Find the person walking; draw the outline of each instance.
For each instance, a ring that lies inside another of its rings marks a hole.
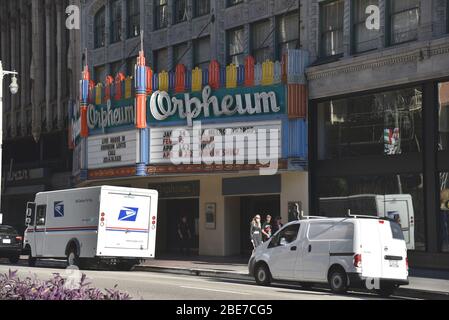
[[[262,234],[263,240],[264,242],[270,239],[272,234],[272,230],[271,219],[272,219],[271,215],[267,215],[266,217],[266,221],[263,223],[262,228]]]
[[[275,218],[274,223],[272,227],[272,235],[274,235],[277,231],[283,227],[282,220],[283,219],[279,216]]]
[[[260,215],[256,215],[253,219],[251,223],[250,230],[250,238],[254,248],[258,247],[262,242],[262,234],[261,221]]]
[[[190,253],[190,243],[192,238],[189,224],[188,223],[187,218],[186,216],[182,216],[180,221],[178,224],[177,228],[177,232],[179,243],[180,250],[182,254],[187,255],[191,254]]]

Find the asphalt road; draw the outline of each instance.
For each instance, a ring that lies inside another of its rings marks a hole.
[[[335,295],[325,289],[304,290],[300,286],[280,284],[276,284],[270,287],[261,287],[250,281],[211,278],[136,271],[125,272],[115,271],[100,271],[89,270],[81,272],[86,274],[89,281],[93,285],[101,289],[106,288],[112,288],[117,284],[119,290],[128,292],[133,299],[156,300],[366,300],[379,299],[377,295],[366,293],[349,293],[345,295]],[[3,261],[0,265],[0,273],[6,273],[10,270],[18,270],[19,277],[36,276],[41,280],[48,279],[55,273],[59,273],[63,275],[69,275],[63,267],[33,267],[10,265]]]

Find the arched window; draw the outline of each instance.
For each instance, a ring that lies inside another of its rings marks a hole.
[[[122,15],[122,10],[121,1],[117,0],[113,0],[110,4],[110,43],[114,43],[120,41],[121,39],[121,30],[122,32],[121,26],[122,18],[121,13]]]
[[[94,20],[94,44],[95,48],[97,48],[105,46],[105,8],[103,5],[103,7],[99,9],[95,15]]]

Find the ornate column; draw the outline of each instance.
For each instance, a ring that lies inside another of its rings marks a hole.
[[[54,88],[55,77],[54,76],[54,64],[55,60],[54,55],[54,50],[55,44],[54,42],[55,38],[54,25],[52,21],[54,17],[53,12],[53,4],[54,4],[52,0],[45,0],[45,18],[46,40],[46,80],[45,84],[46,116],[46,128],[48,132],[52,130],[53,126],[53,116],[52,103]]]
[[[21,53],[20,58],[21,70],[21,74],[19,74],[20,84],[21,88],[20,93],[20,114],[21,132],[18,132],[19,135],[24,136],[26,135],[26,108],[29,104],[29,100],[30,80],[29,76],[30,72],[29,67],[29,55],[30,51],[29,44],[29,38],[28,25],[30,17],[28,9],[27,1],[23,0],[20,3],[20,10],[21,14],[20,19],[20,35],[21,33],[20,41]]]
[[[19,60],[17,58],[17,42],[19,41],[19,37],[17,33],[19,26],[19,18],[16,6],[17,2],[13,1],[9,2],[10,6],[10,17],[9,15],[10,23],[10,36],[11,40],[10,42],[11,64],[10,63],[11,72],[18,69]],[[19,99],[18,95],[11,95],[10,116],[10,123],[5,125],[8,127],[9,125],[11,129],[11,136],[14,137],[16,136],[16,126],[17,122],[16,117],[16,106]]]
[[[64,62],[65,46],[65,40],[64,42],[65,34],[65,30],[64,26],[65,20],[64,18],[65,14],[62,1],[56,1],[56,33],[57,55],[57,74],[56,79],[57,91],[56,95],[57,113],[57,129],[63,129],[63,102],[62,100],[65,95],[65,88],[68,87],[64,84],[69,80],[63,76],[67,76],[66,67]]]
[[[32,9],[32,63],[30,77],[32,80],[32,97],[33,101],[32,106],[32,134],[35,141],[39,141],[41,133],[41,106],[44,102],[44,93],[45,87],[43,75],[44,75],[44,48],[43,44],[44,40],[43,38],[44,32],[44,15],[42,1],[31,1]]]

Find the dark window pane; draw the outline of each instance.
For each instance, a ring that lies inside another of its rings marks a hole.
[[[328,101],[318,104],[318,159],[337,159],[373,155],[393,155],[416,152],[421,152],[422,148],[422,91],[420,87],[386,92],[345,99]]]
[[[278,59],[281,60],[282,55],[288,51],[286,50],[297,49],[299,46],[299,13],[297,12],[295,13],[286,15],[278,18],[277,28],[278,50]]]
[[[106,68],[103,64],[103,66],[98,66],[94,68],[94,80],[96,83],[103,82],[105,81],[106,75]]]
[[[167,27],[168,23],[168,5],[167,0],[155,0],[155,29],[159,29]]]
[[[227,63],[233,63],[239,65],[244,63],[244,28],[239,29],[231,30],[227,32],[227,39],[228,43],[227,48],[228,52],[227,53]]]
[[[122,61],[116,61],[118,62],[111,63],[110,68],[110,75],[115,78],[115,77],[122,69]]]
[[[240,3],[243,3],[243,0],[227,0],[227,4],[228,6],[232,6]]]
[[[270,20],[259,22],[252,25],[251,30],[251,34],[252,54],[255,59],[257,63],[261,63],[272,58],[270,50],[270,38],[269,40],[271,30],[270,25]]]
[[[378,39],[379,35],[379,29],[372,28],[367,28],[366,21],[370,14],[366,14],[366,10],[368,6],[373,5],[379,7],[379,0],[356,0],[354,3],[354,48],[355,52],[362,52],[372,50],[377,48]]]
[[[194,41],[194,67],[198,67],[202,69],[207,69],[210,62],[210,39],[209,37],[205,37]]]
[[[103,47],[105,44],[105,7],[102,7],[96,14],[94,20],[95,27],[94,34],[94,42],[95,48]]]
[[[415,40],[417,39],[417,32],[419,23],[420,15],[419,0],[396,0],[390,1],[391,7],[391,16],[390,20],[391,26],[391,43],[394,44]]]
[[[115,0],[111,2],[110,7],[110,20],[111,18],[110,27],[110,40],[112,44],[121,40],[121,11],[122,13],[121,3],[119,0]]]
[[[184,43],[174,46],[173,51],[174,64],[175,66],[178,64],[183,64],[187,67],[189,66],[188,59],[187,50],[188,52],[188,45],[187,43]]]
[[[378,176],[371,175],[361,176],[323,177],[317,179],[318,209],[319,215],[331,217],[343,217],[349,212],[353,214],[387,217],[398,221],[409,250],[426,251],[426,219],[424,207],[423,179],[422,174],[416,174],[397,174]]]
[[[195,0],[195,5],[194,3],[195,11],[195,17],[197,17],[209,14],[210,12],[210,0]]]
[[[127,37],[130,38],[134,37],[139,36],[140,32],[140,19],[139,0],[127,0]]]
[[[126,64],[126,76],[134,76],[135,68],[135,66],[137,62],[137,55],[136,57],[132,57],[127,59]]]
[[[175,9],[174,16],[174,22],[177,23],[184,22],[182,21],[187,21],[188,17],[187,6],[187,1],[185,0],[175,0],[175,4],[174,9]]]
[[[321,32],[321,56],[326,57],[341,54],[343,51],[343,31],[344,9],[344,0],[339,0],[330,3],[324,4],[320,6]]]
[[[154,62],[155,72],[168,71],[168,50],[166,49],[162,49],[154,52]]]

